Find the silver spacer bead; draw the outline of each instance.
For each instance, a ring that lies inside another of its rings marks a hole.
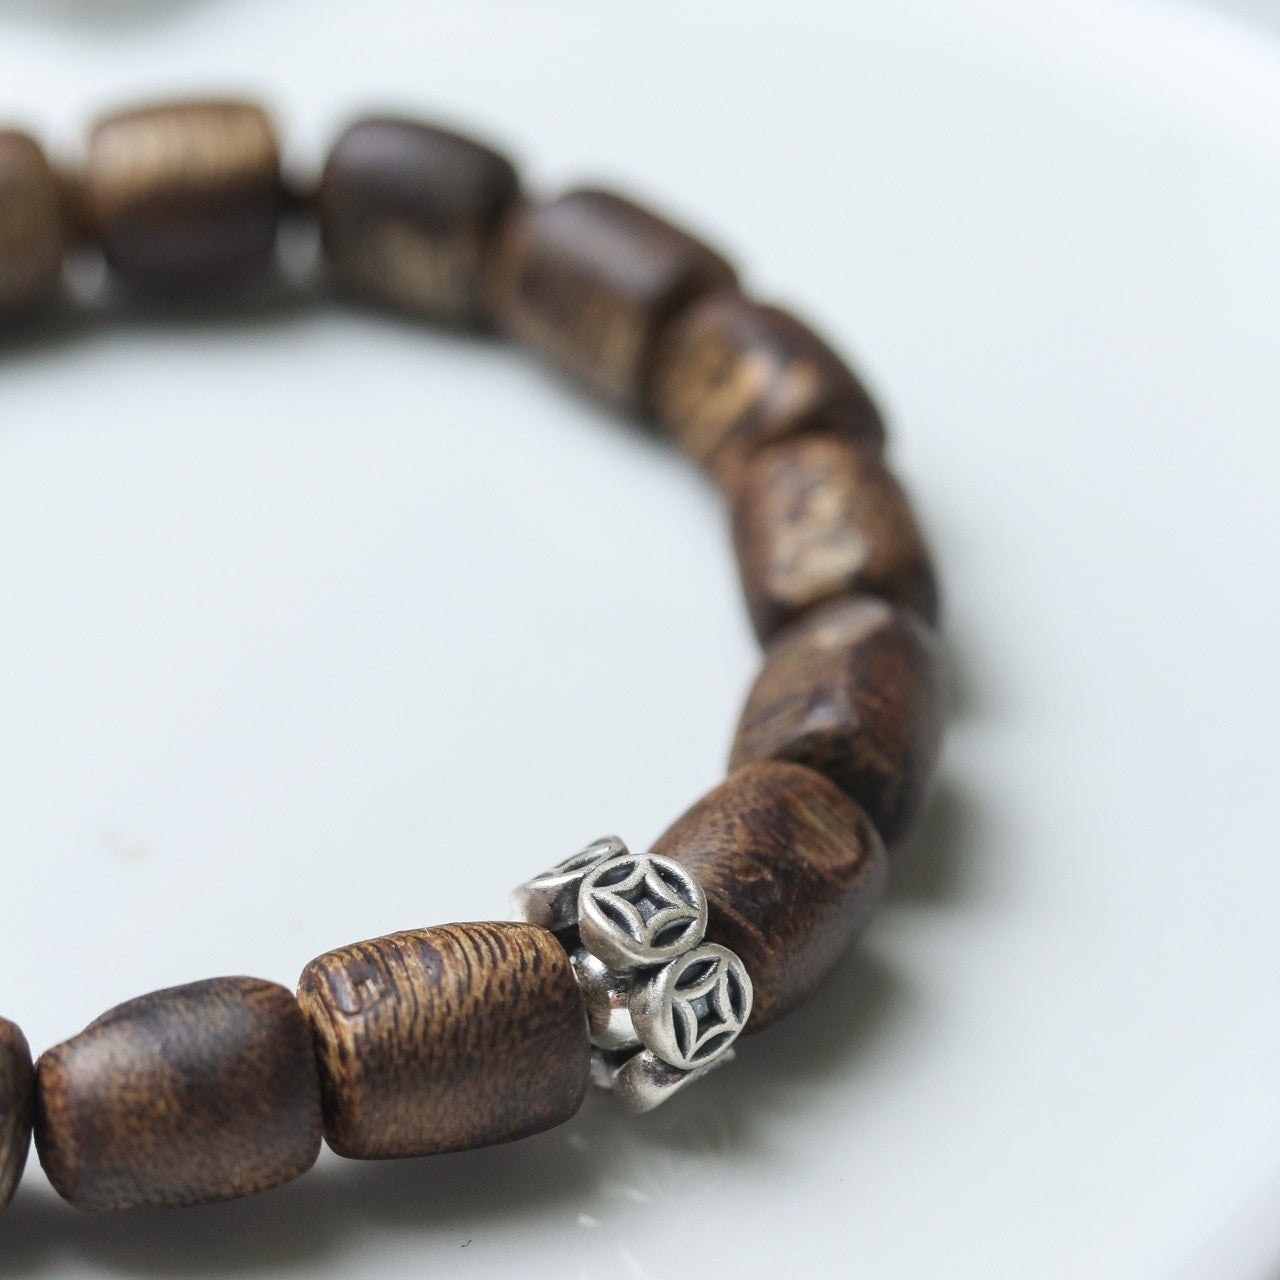
[[[608,836],[594,842],[549,870],[517,886],[511,895],[511,907],[516,918],[556,932],[574,926],[577,921],[579,889],[588,872],[599,862],[628,853],[625,844],[616,836]]]
[[[670,961],[700,943],[707,927],[706,897],[695,877],[679,863],[653,854],[636,855],[624,854],[597,862],[582,879],[578,895],[578,926],[584,947],[613,969],[646,968]]]
[[[511,902],[519,918],[558,932],[571,954],[571,963],[583,994],[592,1043],[592,1083],[613,1091],[626,1110],[643,1113],[734,1056],[731,1046],[745,1026],[752,1008],[752,983],[739,957],[723,946],[703,942],[708,916],[705,894],[696,878],[683,865],[655,854],[632,855],[617,837],[607,837],[515,889]]]
[[[571,962],[584,998],[591,1043],[600,1049],[611,1050],[640,1047],[640,1040],[636,1033],[630,1008],[631,982],[627,976],[614,973],[598,958],[582,947],[571,955]]]
[[[740,958],[726,947],[703,943],[634,985],[628,1006],[638,1039],[667,1063],[689,1072],[719,1058],[743,1030],[752,1006],[752,985]]]
[[[634,1114],[640,1114],[652,1110],[684,1087],[700,1079],[717,1068],[733,1060],[734,1052],[730,1049],[695,1070],[682,1070],[665,1062],[651,1050],[645,1049],[633,1055],[610,1072],[610,1087],[624,1109]]]

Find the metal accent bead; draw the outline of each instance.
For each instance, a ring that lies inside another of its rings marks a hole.
[[[614,1092],[626,1110],[647,1112],[686,1085],[734,1057],[732,1045],[750,1018],[753,986],[740,957],[722,945],[703,942],[708,920],[706,897],[696,877],[681,864],[656,854],[632,855],[617,837],[607,837],[515,889],[511,901],[520,918],[555,931],[568,951],[586,1009],[592,1051],[591,1082]]]
[[[655,854],[635,855],[625,854],[596,863],[581,882],[578,897],[578,926],[584,947],[614,969],[650,967],[672,960],[700,942],[707,928],[707,900],[696,878],[680,864]]]
[[[571,955],[572,966],[582,992],[586,1009],[591,1043],[598,1048],[609,1050],[640,1047],[640,1041],[633,1023],[630,1007],[632,992],[629,976],[616,973],[584,948],[580,948]]]
[[[741,961],[731,950],[715,944],[702,944],[673,961],[634,987],[630,999],[630,1014],[639,1040],[672,1066],[687,1070],[695,1070],[723,1054],[744,1028],[752,1003],[752,984]]]
[[[683,1070],[665,1062],[651,1050],[645,1049],[633,1055],[611,1072],[611,1089],[624,1109],[634,1114],[640,1114],[652,1110],[680,1090],[733,1059],[734,1054],[731,1049],[694,1070]]]
[[[606,836],[588,845],[580,852],[518,886],[511,894],[512,910],[517,919],[554,931],[573,927],[577,922],[579,889],[588,872],[599,862],[627,854],[627,847],[617,836]]]

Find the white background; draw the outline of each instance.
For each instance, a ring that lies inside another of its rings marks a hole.
[[[469,123],[513,149],[542,190],[586,177],[622,183],[720,241],[759,293],[795,304],[857,358],[892,416],[895,458],[935,542],[945,587],[956,706],[938,795],[917,837],[897,855],[888,904],[861,946],[804,1009],[741,1049],[738,1063],[646,1119],[624,1119],[599,1097],[565,1128],[511,1147],[378,1167],[325,1158],[308,1178],[255,1200],[182,1213],[84,1217],[56,1200],[35,1165],[0,1228],[0,1272],[46,1276],[373,1276],[706,1277],[1261,1278],[1280,1265],[1280,861],[1275,829],[1280,453],[1280,24],[1264,5],[924,0],[820,4],[230,0],[120,4],[0,0],[0,116],[35,127],[67,158],[95,110],[159,93],[245,89],[273,103],[294,164],[308,167],[351,112],[389,106]],[[715,497],[680,461],[510,352],[376,317],[280,303],[269,309],[95,321],[0,344],[0,817],[4,919],[0,1004],[41,1050],[131,994],[239,971],[292,983],[303,961],[330,946],[397,928],[504,913],[508,885],[609,829],[641,845],[715,780],[755,661]]]

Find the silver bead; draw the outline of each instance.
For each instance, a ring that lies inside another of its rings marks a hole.
[[[510,898],[515,918],[555,931],[571,927],[577,922],[579,888],[587,873],[599,862],[627,854],[627,847],[617,836],[608,836],[595,841],[586,848],[547,871],[517,886]]]
[[[678,863],[655,854],[625,854],[596,862],[581,880],[578,892],[578,927],[583,945],[610,968],[621,969],[656,966],[672,959],[700,943],[707,926],[706,898],[696,878]]]
[[[640,1047],[630,1012],[631,984],[629,978],[611,971],[600,959],[580,947],[571,957],[571,962],[584,999],[591,1043],[598,1048],[609,1050]]]
[[[591,1077],[594,1084],[614,1091],[626,1110],[643,1113],[734,1056],[731,1045],[746,1025],[752,1006],[752,984],[739,958],[723,946],[703,942],[708,920],[707,900],[695,876],[677,862],[655,854],[632,855],[617,837],[606,837],[514,890],[511,901],[516,917],[556,932],[566,948],[584,1000],[592,1046]]]
[[[752,984],[740,959],[731,950],[716,944],[702,944],[634,984],[630,997],[631,1019],[640,1041],[660,1058],[678,1069],[689,1071],[705,1066],[727,1051],[749,1020],[753,998]]]
[[[702,1066],[693,1070],[683,1070],[665,1062],[650,1050],[644,1049],[608,1070],[609,1086],[624,1109],[636,1115],[652,1110],[678,1091],[733,1059],[735,1053],[729,1050]]]

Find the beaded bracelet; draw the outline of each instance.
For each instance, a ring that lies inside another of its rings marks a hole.
[[[765,657],[735,733],[727,779],[696,803],[642,856],[609,836],[515,890],[514,920],[424,927],[336,949],[307,964],[296,991],[247,977],[219,978],[156,992],[118,1006],[34,1063],[21,1030],[0,1018],[0,1208],[12,1198],[34,1132],[39,1158],[57,1192],[82,1209],[188,1205],[261,1191],[299,1176],[317,1160],[322,1138],[341,1156],[381,1159],[452,1151],[521,1138],[570,1119],[592,1080],[642,1112],[731,1057],[734,1040],[783,1016],[817,985],[870,917],[886,881],[886,847],[921,808],[940,741],[943,702],[933,568],[906,499],[883,461],[883,421],[855,374],[801,320],[742,294],[730,263],[702,242],[620,195],[583,188],[546,203],[525,197],[510,161],[484,145],[436,127],[388,117],[360,120],[337,140],[314,192],[287,191],[272,125],[260,107],[230,100],[159,105],[106,117],[93,128],[81,172],[58,173],[28,135],[0,130],[0,313],[9,323],[54,299],[71,248],[98,251],[122,286],[171,293],[226,286],[271,267],[284,212],[315,220],[328,274],[338,290],[376,304],[470,329],[500,329],[541,354],[600,399],[658,427],[703,467],[728,499],[742,586]]]

